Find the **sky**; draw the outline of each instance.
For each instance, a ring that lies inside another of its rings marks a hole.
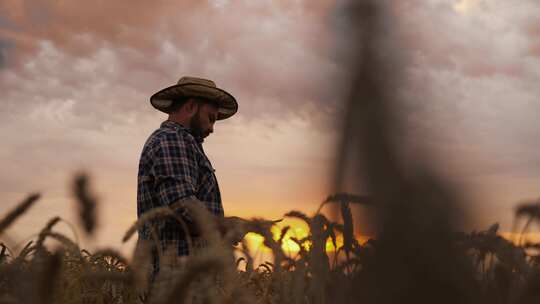
[[[31,192],[40,191],[44,197],[7,234],[19,242],[35,234],[55,214],[75,224],[77,218],[69,186],[74,174],[82,170],[91,174],[92,188],[99,196],[99,232],[94,240],[84,240],[93,246],[130,247],[119,242],[125,231],[136,219],[136,185],[138,161],[144,141],[167,117],[151,107],[148,97],[186,75],[209,78],[236,97],[240,111],[230,119],[216,123],[214,132],[205,142],[205,149],[216,170],[227,215],[276,219],[291,209],[313,212],[331,191],[335,146],[338,141],[343,100],[347,95],[348,56],[350,35],[344,1],[318,0],[271,1],[267,0],[119,1],[1,0],[0,5],[0,113],[0,163],[4,172],[0,177],[0,214],[4,214]],[[540,2],[533,0],[404,0],[391,4],[392,28],[400,48],[394,50],[405,62],[395,70],[403,76],[399,89],[400,115],[406,123],[402,132],[403,144],[409,153],[431,152],[441,173],[464,188],[474,219],[471,228],[484,229],[496,220],[504,230],[510,229],[513,209],[519,201],[540,197],[540,119],[540,85]]]

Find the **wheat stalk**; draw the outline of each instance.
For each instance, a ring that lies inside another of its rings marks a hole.
[[[90,235],[93,233],[96,226],[96,212],[97,200],[95,196],[90,193],[89,186],[89,179],[87,175],[83,173],[81,173],[75,177],[73,185],[73,194],[76,199],[78,203],[79,209],[80,219],[83,224],[84,231]]]
[[[23,214],[40,198],[40,194],[36,193],[30,195],[5,216],[0,222],[0,235],[19,217]]]
[[[48,222],[39,234],[38,239],[36,243],[36,245],[38,248],[42,248],[43,246],[44,241],[47,235],[47,233],[50,233],[52,229],[61,219],[61,218],[57,216],[49,220]]]
[[[193,242],[189,232],[190,232],[186,224],[183,219],[176,214],[171,208],[167,207],[158,207],[160,208],[155,208],[146,212],[128,229],[123,238],[121,242],[127,242],[133,235],[136,231],[142,228],[145,224],[150,222],[156,220],[168,217],[174,218],[181,226],[184,231],[190,250],[193,246]]]

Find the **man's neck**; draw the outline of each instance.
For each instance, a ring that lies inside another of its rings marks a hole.
[[[174,122],[179,124],[188,129],[188,132],[192,134],[196,139],[198,143],[202,144],[204,142],[204,138],[201,137],[197,135],[195,135],[191,129],[191,125],[189,119],[187,121],[180,119],[176,118],[175,120],[170,114],[168,120],[169,121]]]

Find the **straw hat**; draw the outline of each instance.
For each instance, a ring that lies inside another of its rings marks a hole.
[[[218,109],[218,120],[222,120],[230,117],[236,113],[238,108],[238,104],[233,96],[224,90],[217,87],[213,81],[201,78],[184,76],[180,79],[177,84],[163,89],[152,95],[150,101],[153,107],[163,112],[168,113],[170,112],[170,108],[173,104],[175,99],[183,97],[197,97],[207,99],[216,102]]]

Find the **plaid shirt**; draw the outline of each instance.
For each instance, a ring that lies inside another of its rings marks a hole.
[[[211,213],[221,217],[224,215],[218,183],[213,168],[202,147],[203,140],[194,137],[187,128],[177,123],[167,120],[149,137],[145,144],[140,158],[138,176],[137,209],[138,217],[153,208],[167,206],[179,201],[196,198],[204,203],[206,207]],[[182,226],[174,219],[161,219],[151,223],[155,230],[160,241],[162,249],[171,245],[177,246],[178,255],[189,255],[189,250]],[[139,230],[139,237],[148,240],[152,239],[150,225],[147,224]],[[189,215],[184,212],[179,215],[186,221],[191,222]]]

